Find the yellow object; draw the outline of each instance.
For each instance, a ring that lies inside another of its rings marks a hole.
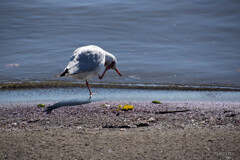
[[[133,110],[135,108],[131,105],[123,105],[125,106],[121,105],[118,105],[118,109],[116,110],[123,110],[124,111]]]
[[[131,105],[124,105],[121,109],[125,111],[132,110],[135,108]]]
[[[45,107],[45,105],[43,104],[38,104],[37,107]]]

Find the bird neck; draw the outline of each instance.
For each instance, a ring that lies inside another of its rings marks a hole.
[[[110,63],[114,61],[116,59],[115,56],[114,56],[111,54],[107,52],[105,54],[105,61],[106,63]]]

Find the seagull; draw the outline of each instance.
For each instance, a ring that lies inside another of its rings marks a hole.
[[[116,71],[119,75],[120,76],[122,76],[116,66],[117,64],[117,60],[115,56],[99,47],[94,45],[87,45],[89,46],[85,46],[77,48],[73,53],[67,66],[62,73],[57,76],[58,77],[68,76],[78,80],[85,80],[90,94],[89,100],[91,98],[92,94],[92,93],[89,86],[88,79],[93,78],[91,77],[98,76],[100,80],[104,77],[106,70],[107,72],[110,68]]]

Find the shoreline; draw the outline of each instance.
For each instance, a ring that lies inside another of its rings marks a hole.
[[[239,85],[219,84],[174,84],[146,83],[126,83],[114,82],[116,83],[110,82],[91,82],[90,85],[95,88],[106,88],[127,89],[138,89],[165,90],[169,90],[190,91],[240,91],[240,87]],[[27,89],[55,88],[74,87],[79,87],[83,88],[86,87],[85,82],[81,82],[65,81],[66,82],[58,81],[31,81],[29,82],[14,82],[0,83],[0,90],[6,90]]]
[[[107,88],[96,88],[92,88],[93,95],[90,102],[113,101],[151,101],[155,100],[169,102],[205,102],[240,102],[240,92],[236,91],[195,91],[165,90],[161,90],[139,89],[129,89]],[[68,87],[66,88],[53,88],[31,89],[27,89],[5,90],[0,90],[0,104],[13,104],[48,103],[60,103],[74,103],[89,102],[89,92],[87,87]]]
[[[162,102],[162,104],[154,104],[148,101],[139,102],[135,101],[100,101],[102,102],[78,103],[47,103],[45,107],[37,107],[37,104],[0,104],[0,118],[1,116],[0,127],[0,143],[1,148],[0,157],[3,158],[13,159],[17,158],[24,159],[40,159],[44,158],[49,159],[109,159],[177,159],[200,159],[204,158],[209,159],[235,159],[240,156],[240,102]],[[134,110],[130,111],[117,110],[119,104],[123,105],[128,104],[134,106]]]

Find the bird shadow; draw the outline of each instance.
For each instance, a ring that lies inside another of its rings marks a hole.
[[[89,100],[82,101],[76,100],[72,101],[72,100],[70,101],[63,101],[59,102],[47,107],[46,110],[43,111],[46,112],[48,114],[50,114],[52,111],[61,107],[73,106],[78,105],[87,104],[92,102]]]

